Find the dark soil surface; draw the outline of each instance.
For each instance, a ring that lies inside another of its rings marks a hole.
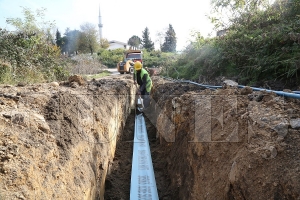
[[[133,144],[134,128],[135,118],[135,114],[136,113],[132,112],[127,119],[123,133],[118,140],[114,159],[109,169],[105,184],[105,194],[104,196],[106,200],[111,200],[130,199],[130,190],[131,170],[132,158]]]
[[[133,143],[133,139],[135,120],[135,113],[134,110],[127,119],[123,133],[120,137],[117,143],[116,151],[114,161],[109,169],[109,173],[106,180],[105,195],[105,200],[109,200],[130,199],[130,192],[131,170],[132,159]],[[156,128],[153,122],[154,117],[151,111],[152,108],[150,106],[149,112],[145,116],[145,120],[148,136],[153,165],[159,198],[165,200],[172,199],[169,197],[168,186],[170,181],[167,176],[168,175],[163,171],[167,164],[166,160],[163,157],[163,151],[162,147],[159,143],[159,141],[156,137]]]
[[[168,174],[165,171],[166,165],[167,167],[167,162],[165,158],[163,153],[165,149],[165,147],[161,145],[159,139],[155,136],[157,136],[157,132],[156,123],[157,117],[155,111],[155,107],[153,103],[149,107],[146,112],[145,110],[144,116],[147,130],[152,160],[155,177],[158,193],[159,199],[165,200],[172,199],[168,197],[170,193],[168,187],[170,184],[170,179],[168,178]]]

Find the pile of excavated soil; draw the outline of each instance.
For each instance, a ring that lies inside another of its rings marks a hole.
[[[165,199],[300,199],[300,194],[300,108],[299,100],[280,97],[272,93],[262,92],[253,92],[250,88],[240,89],[233,88],[227,89],[210,90],[184,83],[175,83],[154,78],[154,87],[153,96],[158,111],[158,118],[156,126],[160,143],[158,156],[161,160],[164,172],[170,180],[166,182],[168,188],[158,194]]]

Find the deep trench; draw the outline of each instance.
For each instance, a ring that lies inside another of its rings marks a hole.
[[[131,113],[127,118],[124,129],[122,133],[119,137],[117,143],[114,160],[112,164],[108,170],[108,174],[106,178],[105,185],[105,189],[104,200],[118,200],[123,199],[125,200],[130,199],[130,192],[131,170],[132,159],[133,145],[134,129],[135,117],[135,112],[133,109]],[[166,165],[166,161],[163,159],[162,150],[158,139],[156,139],[156,125],[150,122],[154,120],[149,120],[145,115],[145,119],[148,136],[150,147],[151,154],[154,170],[157,187],[159,198],[165,200],[169,199],[167,189],[169,179],[165,176],[164,167]]]

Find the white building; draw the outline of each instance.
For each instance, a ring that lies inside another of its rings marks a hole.
[[[111,40],[113,41],[109,41],[109,45],[108,49],[111,50],[120,48],[125,49],[129,49],[129,45],[127,43],[119,42],[121,41]]]

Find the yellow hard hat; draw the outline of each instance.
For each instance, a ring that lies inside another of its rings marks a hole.
[[[142,66],[141,62],[140,61],[136,61],[134,64],[134,69],[137,70],[141,70]]]

